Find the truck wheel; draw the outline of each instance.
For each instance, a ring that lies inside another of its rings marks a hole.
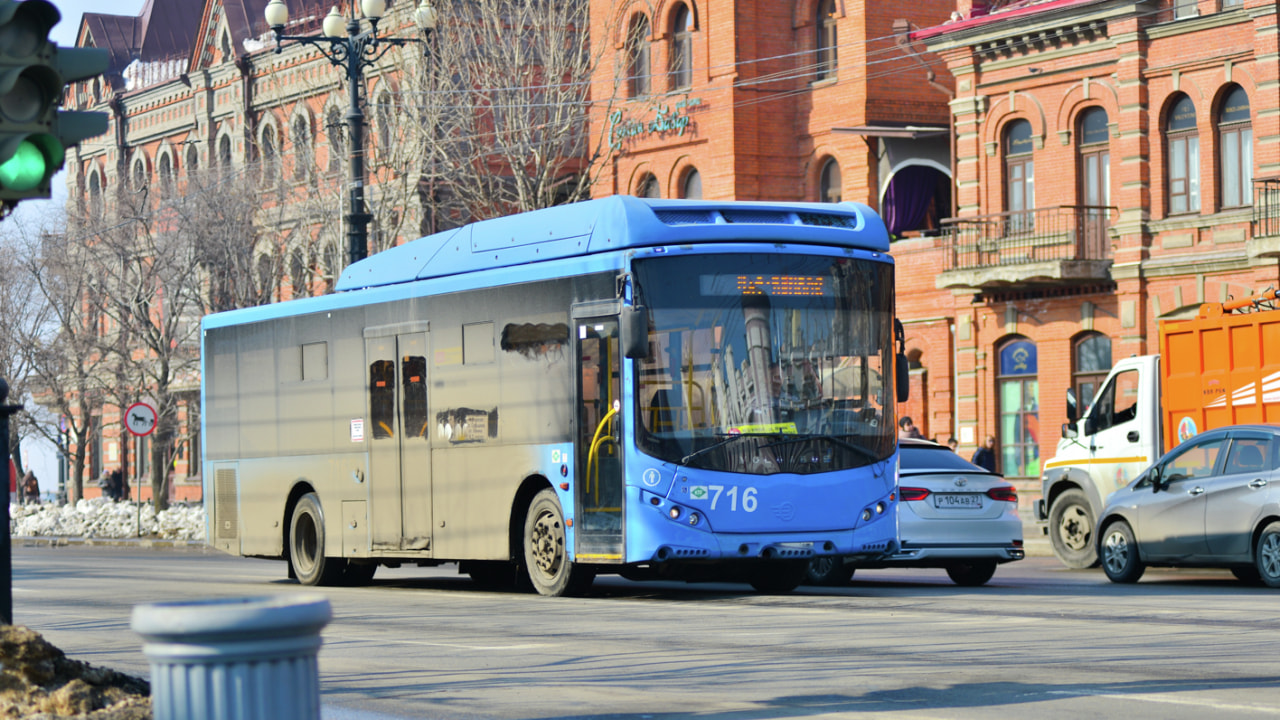
[[[855,566],[845,562],[842,556],[820,556],[809,561],[806,571],[804,584],[824,586],[839,586],[848,585],[854,574]]]
[[[341,584],[345,573],[347,561],[343,558],[332,558],[324,556],[325,540],[325,528],[320,502],[316,493],[309,493],[300,497],[294,508],[289,527],[289,562],[294,575],[301,584],[311,586]]]
[[[549,596],[561,596],[577,594],[586,590],[594,580],[594,573],[591,569],[568,560],[565,525],[560,505],[554,491],[548,488],[537,493],[530,506],[526,518],[523,543],[525,564],[529,578],[534,588],[539,594]]]
[[[1049,526],[1049,534],[1054,554],[1067,566],[1074,569],[1083,569],[1095,566],[1098,562],[1097,553],[1093,541],[1094,524],[1089,503],[1083,492],[1078,489],[1071,489],[1064,492],[1055,499],[1050,511]]]
[[[1101,559],[1104,572],[1111,581],[1118,583],[1136,583],[1146,569],[1139,557],[1138,548],[1133,532],[1127,522],[1118,521],[1108,526],[1101,545]]]
[[[984,585],[993,577],[997,564],[995,560],[973,560],[973,561],[954,563],[945,568],[948,576],[956,584],[961,586],[974,587]]]
[[[1258,539],[1255,551],[1255,562],[1261,581],[1271,588],[1280,588],[1280,522],[1271,522],[1263,531]]]

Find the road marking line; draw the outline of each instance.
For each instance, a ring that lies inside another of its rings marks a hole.
[[[1046,694],[1057,695],[1084,696],[1112,699],[1125,699],[1177,705],[1212,708],[1216,710],[1231,710],[1248,711],[1273,715],[1280,715],[1280,708],[1271,706],[1261,705],[1231,704],[1208,700],[1199,700],[1175,697],[1164,693],[1157,694],[1137,693],[1133,694],[1117,693],[1099,693],[1084,691],[1050,691]]]

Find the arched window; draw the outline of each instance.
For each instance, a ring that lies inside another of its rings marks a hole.
[[[690,168],[684,175],[681,185],[681,197],[687,199],[702,199],[702,186],[700,174],[696,169]]]
[[[687,6],[679,3],[672,15],[673,20],[672,25],[673,30],[669,58],[670,88],[674,90],[689,89],[692,83],[692,35],[693,27],[692,16]]]
[[[102,187],[100,177],[98,173],[95,171],[90,173],[88,183],[88,208],[90,216],[94,218],[100,217],[102,213]]]
[[[189,144],[187,147],[185,165],[185,171],[188,178],[197,171],[199,164],[199,150],[195,144]]]
[[[1222,207],[1240,207],[1252,204],[1253,163],[1251,117],[1249,97],[1242,87],[1234,86],[1225,96],[1218,113],[1219,155],[1221,197]]]
[[[655,176],[651,174],[646,174],[641,180],[637,187],[636,196],[644,198],[652,198],[656,199],[661,197],[659,182]]]
[[[1010,340],[999,348],[997,385],[999,414],[1000,470],[1006,477],[1039,478],[1040,470],[1038,414],[1038,361],[1036,344],[1024,338]]]
[[[1033,227],[1033,214],[1029,212],[1035,207],[1035,181],[1033,152],[1034,146],[1031,123],[1026,120],[1015,120],[1005,128],[1004,139],[1006,204],[1011,231],[1030,231]]]
[[[816,27],[817,31],[816,52],[817,67],[816,72],[816,80],[823,80],[834,76],[837,66],[837,50],[836,7],[835,0],[822,0],[818,6]]]
[[[324,274],[325,288],[326,292],[332,292],[342,269],[340,265],[339,255],[337,247],[333,242],[325,242],[322,253],[324,266]]]
[[[841,172],[838,162],[833,158],[828,158],[822,168],[819,180],[819,202],[829,202],[836,203],[842,201],[842,179]]]
[[[294,118],[291,130],[291,139],[293,147],[293,175],[295,180],[304,180],[309,177],[312,164],[312,148],[310,124],[307,117],[299,116]]]
[[[277,150],[277,142],[275,128],[268,124],[263,128],[260,143],[263,183],[269,187],[275,185],[279,178],[278,167],[279,156]]]
[[[296,248],[291,255],[290,268],[290,277],[292,292],[292,297],[296,298],[304,296],[308,294],[308,289],[309,281],[304,252],[301,248]]]
[[[1199,147],[1194,103],[1184,94],[1179,94],[1173,103],[1165,119],[1166,154],[1168,206],[1169,214],[1191,213],[1200,211],[1199,174]]]
[[[230,168],[232,163],[232,144],[229,136],[224,135],[219,139],[218,152],[218,161],[221,168],[225,170]]]
[[[329,137],[329,147],[328,170],[331,174],[341,172],[342,163],[346,156],[345,125],[341,111],[336,107],[331,107],[326,114],[325,127]]]
[[[168,197],[172,195],[174,188],[174,171],[171,156],[166,152],[160,156],[158,164],[158,172],[160,185],[160,189],[162,197]]]
[[[648,18],[642,14],[637,14],[632,18],[626,40],[626,49],[629,97],[646,97],[650,92],[650,77],[651,69],[649,43],[650,27]]]
[[[1072,357],[1073,362],[1072,373],[1073,379],[1072,384],[1083,416],[1083,411],[1089,406],[1112,366],[1112,351],[1110,338],[1100,333],[1089,333],[1074,339]]]
[[[1102,208],[1110,205],[1109,142],[1108,117],[1104,108],[1092,107],[1081,113],[1077,129],[1079,160],[1079,204],[1087,207],[1083,219],[1083,232],[1087,257],[1104,257],[1109,213]]]
[[[389,157],[392,149],[392,103],[390,95],[384,92],[379,95],[376,112],[377,122],[377,138],[379,151],[383,158]]]
[[[147,170],[145,157],[139,157],[133,164],[132,175],[131,173],[132,190],[135,192],[141,192],[147,185]]]

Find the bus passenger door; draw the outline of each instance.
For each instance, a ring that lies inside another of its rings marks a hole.
[[[623,559],[623,504],[622,425],[628,416],[622,406],[618,321],[616,317],[575,318],[578,365],[576,461],[576,556],[579,561],[591,563],[621,563]]]
[[[409,333],[393,336],[366,338],[366,354],[368,371],[370,464],[369,491],[371,535],[374,549],[430,550],[431,532],[431,497],[426,364],[427,334]]]

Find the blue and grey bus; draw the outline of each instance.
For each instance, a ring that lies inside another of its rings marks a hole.
[[[545,596],[583,592],[597,575],[747,582],[761,592],[787,592],[801,583],[810,559],[825,557],[877,558],[895,549],[897,466],[894,401],[906,398],[901,325],[894,319],[894,269],[884,222],[865,205],[654,200],[615,196],[473,223],[389,249],[345,268],[332,294],[209,315],[202,327],[202,446],[209,544],[231,554],[286,560],[290,576],[307,585],[368,583],[379,566],[458,564],[459,571],[486,585],[530,585]]]

